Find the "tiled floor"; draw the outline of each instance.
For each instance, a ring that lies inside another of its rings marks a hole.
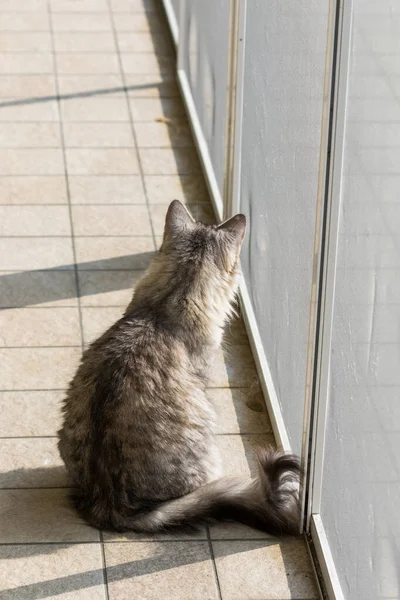
[[[162,12],[149,0],[0,0],[0,302],[0,362],[1,368],[0,427],[0,600],[47,598],[82,600],[162,600],[307,599],[316,597],[311,568],[302,540],[277,541],[239,526],[215,526],[192,537],[160,536],[156,538],[104,535],[80,521],[66,500],[67,481],[56,447],[60,400],[84,346],[118,317],[129,300],[131,290],[159,243],[167,204],[175,197],[187,203],[196,217],[211,220],[211,209],[173,75],[173,53]],[[274,442],[267,414],[249,409],[247,402],[262,408],[254,365],[243,326],[239,321],[228,331],[229,350],[216,361],[208,395],[220,414],[219,440],[227,474],[253,471],[252,447],[257,443]]]

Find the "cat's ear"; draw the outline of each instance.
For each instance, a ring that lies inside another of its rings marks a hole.
[[[195,223],[185,206],[179,200],[173,200],[169,206],[166,216],[164,232],[164,237],[173,236],[193,227]]]
[[[242,214],[238,214],[225,221],[218,226],[218,230],[222,230],[230,235],[231,239],[237,243],[235,244],[241,245],[245,235],[246,229],[246,216]]]

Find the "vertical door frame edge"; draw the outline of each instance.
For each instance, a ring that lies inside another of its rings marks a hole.
[[[179,29],[179,42],[178,47],[177,70],[178,84],[183,102],[188,118],[205,179],[212,203],[214,211],[219,221],[222,221],[224,212],[223,201],[215,174],[206,139],[204,135],[187,75],[184,68],[185,60],[187,53],[186,43],[188,42],[184,33],[185,27],[187,4],[186,0],[180,0]]]
[[[231,58],[232,71],[231,75],[232,101],[228,144],[230,144],[226,164],[226,174],[224,195],[225,207],[225,218],[232,216],[240,211],[241,205],[240,199],[241,193],[241,161],[244,85],[245,55],[247,0],[232,0],[231,8],[236,14],[232,20],[235,24],[235,29],[232,33],[231,52],[235,52],[235,57]],[[291,452],[291,446],[282,413],[278,397],[266,356],[247,284],[242,275],[240,285],[240,304],[261,387],[275,438],[279,447],[286,452]]]
[[[319,281],[318,320],[315,345],[316,344],[310,416],[309,443],[306,486],[307,496],[305,500],[305,525],[310,545],[314,548],[318,561],[325,591],[330,600],[343,600],[344,596],[321,516],[321,499],[326,426],[329,397],[331,347],[339,225],[342,185],[349,63],[351,46],[352,10],[352,0],[337,0],[336,19],[336,40],[333,60],[331,106],[331,118],[325,196],[325,221],[321,240],[322,250]]]
[[[167,19],[173,41],[176,49],[178,48],[179,40],[179,29],[178,25],[179,19],[179,15],[176,15],[171,0],[162,0],[162,2]],[[180,0],[179,5],[180,6],[182,0]]]

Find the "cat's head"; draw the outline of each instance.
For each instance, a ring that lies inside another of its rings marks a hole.
[[[218,226],[208,225],[195,222],[185,207],[175,199],[169,206],[166,216],[163,241],[161,247],[154,257],[149,268],[136,287],[134,297],[130,307],[156,305],[179,318],[199,322],[202,318],[204,329],[220,328],[230,314],[238,283],[240,271],[239,264],[239,255],[246,228],[246,217],[240,213]]]
[[[175,262],[183,267],[189,265],[198,270],[199,274],[203,269],[206,276],[212,273],[228,280],[238,274],[239,255],[246,230],[246,217],[242,214],[236,215],[217,226],[213,225],[207,225],[194,221],[188,211],[177,199],[170,204],[166,215],[163,242],[160,252],[171,256]]]

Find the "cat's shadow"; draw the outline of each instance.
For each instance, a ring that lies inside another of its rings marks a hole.
[[[5,309],[9,308],[31,306],[74,299],[76,295],[76,290],[73,277],[74,267],[73,263],[57,266],[57,271],[46,269],[28,270],[1,274],[0,279],[0,287],[2,291],[1,307]],[[77,267],[80,275],[80,284],[79,292],[81,297],[95,297],[100,294],[115,292],[131,288],[139,276],[148,266],[155,252],[143,252],[137,254],[121,256],[78,263]],[[113,271],[117,271],[118,276],[113,275]]]

